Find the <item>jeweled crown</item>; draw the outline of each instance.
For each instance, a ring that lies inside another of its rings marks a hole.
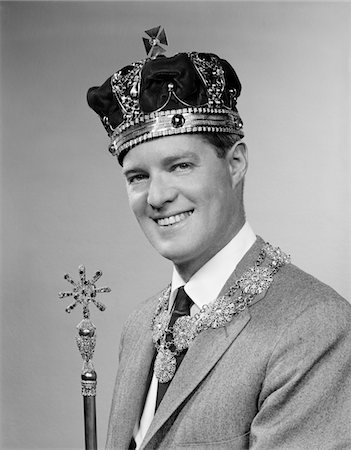
[[[159,137],[187,133],[228,133],[243,136],[242,122],[236,107],[237,99],[241,91],[241,84],[234,70],[228,62],[211,53],[180,53],[172,57],[162,56],[165,50],[161,45],[167,45],[166,34],[160,26],[146,31],[148,38],[143,38],[146,50],[148,55],[146,59],[131,64],[114,73],[102,86],[89,88],[87,96],[89,106],[98,114],[111,140],[109,151],[118,158],[122,166],[125,154],[133,147],[143,142]]]

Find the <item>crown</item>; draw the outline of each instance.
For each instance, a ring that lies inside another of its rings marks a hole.
[[[241,84],[233,68],[225,61],[214,54],[193,52],[181,53],[169,58],[162,55],[165,51],[161,45],[167,45],[166,34],[160,26],[146,31],[149,38],[143,38],[148,58],[131,64],[114,73],[101,87],[90,88],[88,92],[88,103],[98,114],[111,140],[109,150],[112,155],[116,155],[121,165],[126,153],[136,145],[160,137],[186,133],[231,133],[243,136],[242,121],[236,108],[236,102],[241,90]]]

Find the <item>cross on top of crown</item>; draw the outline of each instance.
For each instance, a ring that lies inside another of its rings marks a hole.
[[[153,59],[166,51],[160,44],[167,46],[168,44],[166,36],[164,29],[160,26],[158,26],[144,32],[150,37],[147,38],[143,37],[143,40],[148,59],[149,58]]]

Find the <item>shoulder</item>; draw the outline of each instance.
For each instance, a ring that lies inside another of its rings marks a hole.
[[[310,298],[317,297],[332,297],[341,300],[349,305],[349,303],[344,299],[331,287],[299,268],[293,264],[286,264],[277,275],[277,283],[280,287],[289,292],[293,290],[296,292],[296,295],[306,295]]]
[[[312,333],[316,336],[320,336],[324,339],[329,336],[332,340],[342,335],[348,335],[351,340],[351,307],[350,303],[329,286],[292,264],[287,264],[275,275],[274,280],[265,297],[252,307],[252,317],[260,322],[276,336],[282,333],[286,334],[289,330],[296,330],[301,336]]]
[[[349,302],[340,295],[331,287],[292,264],[288,264],[276,275],[272,291],[272,295],[280,295],[284,300],[284,304],[292,304],[297,312],[309,308],[325,308],[332,307],[343,312],[349,317],[351,313],[351,306]]]

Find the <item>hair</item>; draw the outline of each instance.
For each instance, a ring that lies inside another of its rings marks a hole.
[[[242,138],[236,134],[224,133],[203,133],[202,136],[208,143],[214,147],[216,154],[219,158],[224,158],[229,150],[237,142]]]
[[[218,158],[225,158],[228,151],[232,148],[234,144],[242,139],[241,137],[235,134],[229,133],[203,133],[202,136],[203,139],[213,146],[215,152]],[[242,213],[245,218],[244,204],[243,206],[244,184],[244,178],[241,182],[240,193],[242,209]]]

